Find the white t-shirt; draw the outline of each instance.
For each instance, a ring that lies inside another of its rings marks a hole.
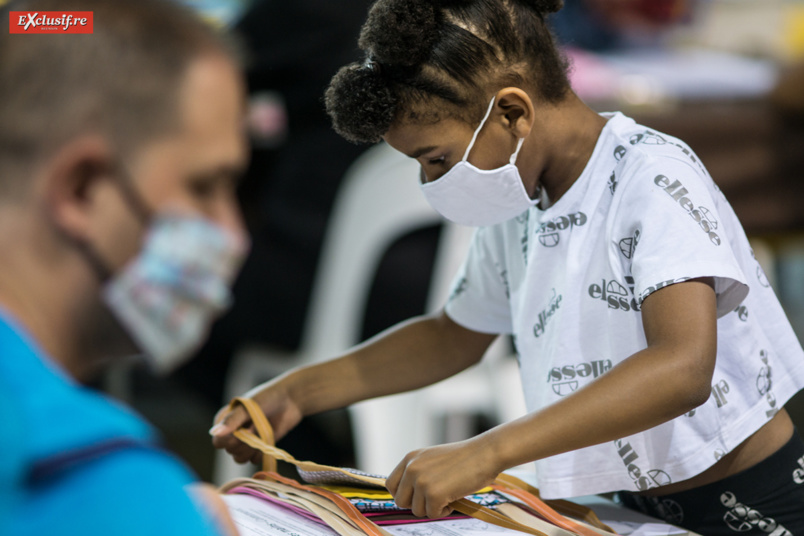
[[[709,401],[689,413],[634,436],[536,461],[537,477],[541,491],[546,498],[567,497],[618,490],[638,491],[687,479],[702,472],[764,425],[804,383],[804,353],[747,240],[735,214],[694,153],[679,140],[647,129],[619,113],[603,115],[609,119],[581,176],[557,202],[544,211],[536,207],[503,224],[478,229],[446,307],[447,314],[460,325],[479,332],[514,334],[525,397],[530,412],[549,405],[581,388],[647,345],[640,312],[642,300],[659,288],[692,278],[714,277],[717,297],[718,331],[717,359]]]

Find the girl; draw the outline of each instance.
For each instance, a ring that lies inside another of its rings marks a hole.
[[[626,504],[703,534],[757,533],[804,534],[804,447],[782,405],[804,385],[804,353],[752,252],[736,216],[694,153],[682,142],[639,125],[619,113],[598,115],[581,102],[568,86],[567,65],[544,22],[547,14],[561,8],[557,0],[379,0],[371,9],[359,40],[366,61],[344,67],[334,78],[325,99],[336,130],[352,142],[372,143],[381,140],[421,163],[423,194],[446,219],[480,228],[443,313],[406,322],[333,361],[292,372],[249,393],[267,413],[280,438],[305,415],[431,384],[476,363],[497,334],[511,333],[515,339],[529,415],[468,440],[412,452],[394,469],[387,483],[398,504],[430,518],[445,515],[450,502],[490,483],[501,470],[535,460],[541,492],[548,498],[620,491]],[[257,455],[229,434],[247,419],[239,410],[218,416],[214,442],[243,462]]]

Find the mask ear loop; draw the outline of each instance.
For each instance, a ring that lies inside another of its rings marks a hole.
[[[135,216],[142,224],[147,226],[153,215],[152,211],[148,207],[129,181],[130,176],[122,165],[117,168],[123,176],[115,179],[124,200],[132,210]],[[79,253],[83,256],[97,276],[101,283],[105,284],[112,278],[113,274],[111,270],[101,256],[90,244],[79,238],[67,235],[67,237],[74,245]]]
[[[489,117],[496,99],[496,95],[492,98],[486,113],[480,124],[475,131],[471,140],[467,148],[463,157],[462,161],[466,161],[472,148],[475,143],[480,131]]]
[[[61,232],[62,236],[75,247],[78,252],[85,260],[95,274],[101,284],[107,283],[112,278],[112,272],[94,248],[87,242],[80,238]]]
[[[546,204],[544,201],[544,192],[543,187],[539,184],[535,193],[537,199],[532,199],[533,204],[543,209]],[[523,138],[519,138],[515,152],[510,156],[509,163],[514,166],[523,145],[525,140],[524,136]]]
[[[147,226],[154,217],[153,211],[149,208],[144,200],[141,196],[135,189],[130,175],[124,166],[120,165],[118,168],[122,175],[116,182],[124,199],[132,210],[135,215],[145,227]]]
[[[510,158],[509,161],[510,164],[515,164],[516,160],[525,140],[524,136],[518,140],[517,146],[515,151]]]

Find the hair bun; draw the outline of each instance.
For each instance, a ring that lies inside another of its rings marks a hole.
[[[433,2],[422,0],[378,0],[371,8],[359,38],[358,46],[382,64],[405,66],[415,66],[428,59],[438,36],[438,27],[440,23],[440,14]]]
[[[380,137],[389,129],[394,118],[397,100],[380,73],[379,67],[368,62],[363,64],[354,63],[341,68],[332,80],[325,94],[325,101],[327,112],[337,133],[353,143],[374,143],[380,141]]]
[[[563,0],[518,0],[523,4],[528,6],[540,14],[553,13],[558,11],[562,8],[564,3]]]

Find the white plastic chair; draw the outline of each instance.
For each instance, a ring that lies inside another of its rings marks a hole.
[[[415,230],[442,222],[440,216],[427,204],[418,187],[419,165],[383,143],[368,150],[348,170],[333,208],[299,350],[291,353],[263,347],[246,348],[234,357],[225,386],[225,396],[230,397],[241,395],[258,383],[295,367],[329,359],[358,343],[366,304],[373,276],[384,252],[398,238]],[[425,390],[364,402],[351,408],[358,466],[365,470],[387,473],[410,450],[435,443],[438,436],[435,423],[445,410],[458,405],[494,408],[489,386],[500,377],[490,376],[489,371],[471,370]],[[464,257],[472,233],[471,229],[449,225],[444,230],[439,244],[428,301],[431,311],[443,305],[452,278]],[[221,450],[216,457],[215,481],[220,484],[235,477],[247,475],[251,468],[238,466]],[[433,397],[454,401],[432,408]],[[502,354],[504,346],[498,345],[498,355]],[[495,413],[511,413],[508,408]],[[470,393],[462,398],[458,393]],[[504,376],[511,377],[510,370]]]
[[[498,338],[487,351],[481,363],[439,383],[414,391],[361,402],[350,407],[358,468],[378,474],[388,474],[403,457],[411,450],[444,442],[461,440],[473,436],[473,418],[483,414],[490,422],[505,422],[525,414],[525,403],[521,390],[518,367],[505,338]],[[474,229],[446,223],[442,232],[429,291],[427,312],[434,312],[442,308],[448,296],[453,278],[465,257]]]

